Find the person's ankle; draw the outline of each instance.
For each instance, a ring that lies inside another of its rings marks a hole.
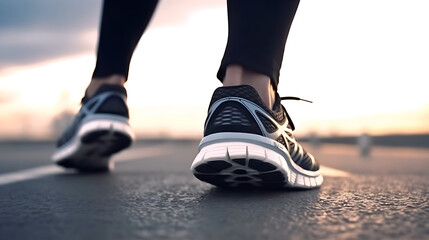
[[[113,75],[106,77],[92,78],[86,90],[86,96],[88,97],[92,97],[97,91],[101,85],[105,84],[118,85],[122,86],[125,84],[126,80],[125,76],[119,75]]]
[[[239,65],[229,65],[227,68],[224,80],[223,81],[223,86],[230,86],[249,85],[253,87],[258,93],[262,100],[268,108],[272,109],[275,99],[275,91],[271,83],[271,79],[267,76],[250,70],[246,69]]]

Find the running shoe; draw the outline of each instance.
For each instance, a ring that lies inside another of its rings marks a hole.
[[[126,102],[127,94],[125,88],[116,85],[104,84],[98,90],[92,98],[84,97],[81,102],[81,108],[70,127],[66,130],[57,142],[56,150],[53,155],[52,160],[57,164],[66,168],[71,168],[85,172],[99,172],[108,171],[113,169],[113,164],[110,160],[111,155],[130,146],[134,138],[134,134],[129,124],[129,114]]]
[[[294,137],[292,132],[295,128],[291,119],[280,101],[286,99],[303,100],[292,97],[280,98],[278,93],[272,111],[264,104],[256,90],[252,86],[244,85],[245,86],[220,87],[214,93],[209,107],[208,116],[205,123],[204,136],[199,145],[199,153],[191,164],[191,169],[196,178],[219,187],[250,187],[277,188],[301,188],[308,189],[318,187],[323,183],[323,177],[319,169],[319,164],[313,156],[304,150]]]

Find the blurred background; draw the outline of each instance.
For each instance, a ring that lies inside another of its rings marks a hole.
[[[296,133],[300,138],[315,139],[315,135],[321,138],[360,136],[388,136],[407,135],[417,143],[428,145],[429,125],[429,45],[428,16],[429,1],[423,0],[303,0],[300,5],[289,35],[280,79],[279,92],[282,96],[296,96],[312,100],[313,104],[292,101],[284,102],[297,128]],[[102,0],[1,0],[0,8],[0,140],[51,140],[57,137],[79,109],[79,102],[90,79],[95,63],[97,36],[102,4]],[[215,76],[222,57],[227,37],[226,0],[161,0],[151,24],[142,38],[134,54],[127,84],[131,114],[131,123],[139,138],[199,138],[202,134],[207,109],[213,90],[221,85]]]

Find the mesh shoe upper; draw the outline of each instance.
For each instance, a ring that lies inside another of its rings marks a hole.
[[[305,151],[299,143],[295,139],[293,135],[294,126],[286,110],[280,102],[280,98],[277,94],[274,106],[271,111],[263,102],[256,90],[252,86],[243,85],[245,86],[224,87],[218,88],[214,93],[210,103],[209,112],[205,126],[204,137],[214,133],[229,132],[238,132],[256,134],[270,138],[285,146],[291,157],[295,163],[304,169],[312,171],[319,171],[319,165],[313,156]]]
[[[81,104],[81,108],[70,127],[64,132],[57,142],[57,147],[60,147],[67,143],[76,133],[83,121],[87,118],[94,115],[99,114],[108,114],[121,117],[129,118],[129,113],[128,108],[126,104],[126,100],[127,94],[124,87],[115,85],[106,84],[101,86],[94,95],[90,99],[86,96],[82,98]]]

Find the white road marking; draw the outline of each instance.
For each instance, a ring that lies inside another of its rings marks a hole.
[[[25,170],[15,171],[17,172],[8,173],[0,175],[0,185],[4,185],[19,182],[37,178],[39,178],[50,175],[53,175],[65,172],[66,171],[62,168],[55,165],[48,165],[50,166],[45,166],[33,168]]]
[[[347,177],[351,176],[351,173],[337,169],[328,167],[326,166],[320,166],[320,170],[321,170],[323,176],[336,177]]]
[[[60,174],[64,173],[69,172],[63,168],[55,165],[47,165],[49,166],[44,166],[32,168],[24,170],[15,171],[10,173],[0,174],[0,186],[44,177],[51,175]],[[143,158],[158,156],[170,153],[162,146],[155,146],[151,147],[145,147],[133,148],[127,151],[125,151],[117,155],[112,159],[115,163],[119,162],[123,162],[136,160],[140,160]],[[324,166],[321,166],[321,171],[323,176],[338,177],[349,177],[351,174],[345,171],[337,169]]]
[[[47,165],[49,166],[44,166],[27,169],[4,174],[0,174],[0,186],[39,178],[45,177],[50,175],[61,174],[71,171],[55,165]],[[127,151],[125,151],[115,156],[112,160],[115,162],[123,162],[135,160],[140,160],[143,158],[158,156],[168,153],[163,146],[155,146],[153,147],[147,147],[133,148]]]

